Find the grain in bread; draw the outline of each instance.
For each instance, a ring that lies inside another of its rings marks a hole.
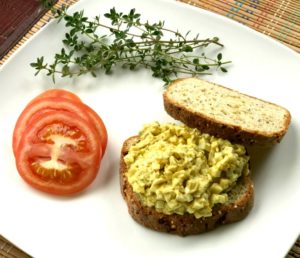
[[[231,141],[248,145],[270,145],[280,142],[287,131],[291,120],[291,116],[288,110],[275,104],[249,96],[219,85],[210,82],[195,78],[177,79],[169,85],[163,96],[165,111],[174,118],[181,121],[190,127],[197,128],[202,132],[226,139]]]
[[[182,215],[174,214],[169,215],[158,212],[152,207],[148,207],[143,205],[129,183],[126,175],[127,169],[124,157],[128,152],[130,147],[137,143],[140,139],[137,135],[126,140],[123,145],[121,152],[120,165],[120,186],[123,197],[127,204],[129,213],[135,221],[148,228],[158,231],[170,233],[184,236],[189,235],[203,233],[214,229],[223,224],[227,224],[241,220],[247,216],[253,205],[254,193],[252,180],[249,175],[240,178],[235,187],[230,191],[228,203],[215,206],[212,212],[212,216],[208,217],[197,218],[193,215],[187,213]]]

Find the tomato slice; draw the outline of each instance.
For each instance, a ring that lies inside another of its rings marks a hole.
[[[81,99],[75,94],[69,91],[61,89],[50,89],[45,91],[33,99],[32,101],[34,101],[38,99],[52,97],[57,97],[64,98],[75,101],[81,102]]]
[[[107,145],[108,138],[107,133],[107,131],[102,119],[100,117],[96,112],[87,105],[85,105],[86,108],[89,116],[91,120],[95,123],[96,128],[100,136],[102,148],[102,156],[103,154],[104,156]],[[66,90],[60,89],[51,89],[44,92],[35,98],[34,100],[42,98],[55,97],[66,98],[70,100],[81,102],[81,100],[78,96],[71,92]]]
[[[87,105],[85,105],[86,108],[89,116],[92,121],[95,125],[97,131],[99,135],[101,141],[102,151],[102,156],[104,156],[107,145],[108,139],[107,130],[103,121],[97,113],[91,108]]]
[[[74,113],[66,111],[50,111],[46,114],[36,114],[31,120],[30,125],[23,134],[19,143],[18,151],[16,154],[16,163],[19,174],[26,182],[35,188],[48,193],[60,195],[64,195],[73,194],[81,191],[91,184],[97,175],[99,169],[102,153],[102,149],[99,143],[98,134],[95,128],[83,118]]]
[[[17,120],[15,128],[13,134],[13,151],[15,156],[18,149],[19,144],[23,134],[27,128],[31,123],[31,117],[35,114],[43,110],[52,111],[50,110],[64,111],[68,111],[76,114],[80,117],[84,119],[89,123],[92,123],[92,120],[87,113],[91,111],[81,102],[73,101],[69,99],[62,98],[56,97],[48,97],[46,98],[40,98],[30,102],[23,111]]]

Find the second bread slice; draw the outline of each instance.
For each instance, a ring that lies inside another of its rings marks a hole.
[[[291,120],[291,116],[288,110],[278,105],[249,96],[219,85],[195,78],[188,78],[184,79],[179,79],[173,82],[164,93],[164,106],[167,113],[176,119],[181,121],[190,127],[198,128],[201,132],[217,136],[231,141],[248,145],[270,145],[279,142],[287,131]]]

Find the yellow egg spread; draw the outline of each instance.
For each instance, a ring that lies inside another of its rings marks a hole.
[[[207,134],[201,134],[199,130],[190,128],[184,125],[166,124],[160,124],[156,122],[145,126],[139,133],[140,141],[129,149],[128,153],[124,158],[128,170],[126,174],[128,181],[144,206],[155,207],[156,210],[165,214],[178,214],[182,215],[185,213],[193,214],[196,218],[212,216],[212,209],[215,204],[228,202],[228,196],[227,192],[234,186],[238,178],[244,174],[248,173],[248,165],[249,157],[244,146],[230,143],[229,141],[214,137]]]

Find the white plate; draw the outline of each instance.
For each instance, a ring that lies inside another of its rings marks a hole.
[[[143,18],[154,21],[165,20],[167,27],[186,31],[199,32],[201,37],[218,36],[225,45],[224,57],[233,61],[227,75],[217,74],[205,78],[241,91],[282,105],[289,109],[293,117],[289,131],[281,143],[270,150],[253,153],[252,163],[256,197],[254,208],[246,219],[238,223],[222,227],[209,233],[185,238],[151,231],[135,223],[127,213],[127,208],[120,194],[118,175],[118,163],[121,144],[128,137],[136,133],[145,122],[160,121],[174,121],[164,112],[161,94],[163,90],[162,81],[152,78],[148,71],[116,73],[112,76],[103,76],[95,79],[88,76],[70,80],[58,80],[56,87],[65,87],[74,91],[100,114],[105,122],[109,133],[109,144],[99,176],[89,189],[77,197],[59,198],[46,195],[32,189],[20,178],[16,170],[11,145],[11,137],[15,122],[24,105],[35,95],[52,86],[51,80],[44,75],[35,77],[33,69],[28,65],[40,55],[49,58],[62,47],[61,42],[64,31],[64,26],[55,22],[50,24],[30,40],[1,68],[0,75],[1,94],[0,123],[1,127],[0,184],[1,207],[0,233],[35,257],[51,258],[56,257],[132,257],[271,257],[276,258],[283,257],[292,245],[299,234],[300,167],[299,150],[300,146],[299,109],[299,76],[300,58],[298,54],[267,37],[228,19],[190,6],[172,1],[153,0],[149,1],[127,0],[85,0],[77,4],[73,10],[85,9],[88,15],[93,16],[107,12],[113,5],[124,12],[134,7],[141,13]]]

